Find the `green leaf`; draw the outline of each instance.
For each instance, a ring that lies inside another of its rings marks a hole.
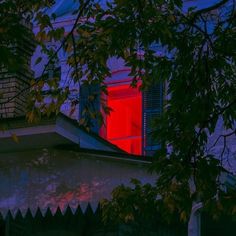
[[[11,136],[13,140],[15,143],[19,143],[19,139],[17,135],[16,135],[14,132]]]

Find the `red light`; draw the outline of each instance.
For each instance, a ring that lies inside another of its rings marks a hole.
[[[127,85],[123,85],[109,86],[108,91],[109,95],[107,99],[107,105],[113,109],[110,115],[106,117],[106,139],[117,146],[126,151],[133,154],[141,154],[142,140],[142,95],[138,88],[131,88],[128,83]]]

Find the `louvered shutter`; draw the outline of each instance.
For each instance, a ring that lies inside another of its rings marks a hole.
[[[80,119],[84,119],[86,122],[86,123],[92,131],[98,134],[99,132],[99,124],[97,119],[90,116],[92,115],[88,112],[90,112],[94,113],[99,112],[100,108],[100,88],[99,84],[89,84],[85,83],[80,86],[80,96],[79,111]],[[90,100],[90,96],[94,96],[94,97],[93,101]]]
[[[152,156],[159,147],[160,149],[160,145],[156,139],[155,141],[152,135],[155,130],[155,129],[152,124],[153,120],[161,114],[163,107],[163,85],[160,83],[154,85],[147,90],[143,92],[143,154],[148,156]]]

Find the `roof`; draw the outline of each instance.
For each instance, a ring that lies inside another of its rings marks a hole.
[[[59,18],[67,18],[72,16],[74,11],[76,11],[78,9],[79,5],[79,1],[71,0],[56,0],[54,5],[53,5],[51,9],[47,10],[47,12],[49,15],[54,14]],[[97,2],[104,6],[104,5],[106,1],[102,0],[98,0],[95,2]]]
[[[48,10],[47,11],[48,15],[55,14],[59,18],[68,18],[72,17],[73,13],[73,12],[77,10],[79,6],[79,1],[71,0],[56,0],[54,5]],[[218,2],[216,1],[218,0],[207,0],[209,1],[201,0],[197,0],[199,1],[193,0],[185,0],[184,3],[184,9],[188,9],[190,7],[196,7],[197,9],[201,9],[206,8]],[[100,3],[105,9],[106,6],[106,2],[108,1],[102,0],[97,0],[96,2]]]
[[[6,125],[8,129],[0,131],[0,153],[4,152],[15,151],[27,150],[41,148],[53,147],[61,145],[72,145],[75,147],[91,150],[98,150],[107,152],[120,153],[126,153],[116,146],[105,140],[94,133],[88,132],[84,129],[79,126],[77,121],[71,119],[64,115],[60,113],[57,117],[46,118],[42,118],[38,123],[28,123],[24,117],[1,120],[1,123]]]
[[[53,6],[48,12],[48,14],[52,14],[52,13],[56,14],[57,17],[67,16],[72,14],[79,6],[79,2],[78,1],[70,0],[56,0],[54,5]]]
[[[147,172],[151,159],[129,154],[103,139],[92,132],[88,132],[79,126],[77,121],[71,119],[60,113],[57,117],[43,118],[36,124],[32,124],[27,122],[24,117],[19,118],[0,120],[8,125],[8,129],[4,131],[0,131],[0,177],[2,181],[0,187],[0,206],[2,214],[6,215],[9,208],[14,215],[19,209],[25,213],[29,207],[33,212],[39,207],[44,211],[49,207],[53,212],[59,205],[62,211],[69,205],[73,208],[80,204],[85,205],[89,202],[96,206],[101,198],[109,198],[112,191],[118,184],[129,184],[131,178],[135,178],[139,179],[144,183],[154,183],[157,176]],[[17,136],[18,142],[14,142],[12,135]]]

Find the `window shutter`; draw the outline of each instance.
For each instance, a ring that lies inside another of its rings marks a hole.
[[[155,130],[155,129],[152,124],[153,120],[154,119],[159,116],[162,112],[163,106],[163,84],[159,83],[151,87],[147,90],[143,92],[143,154],[145,155],[152,156],[159,147],[160,149],[160,145],[152,136],[152,135]]]
[[[96,115],[100,110],[100,88],[99,84],[91,84],[85,83],[80,86],[80,90],[79,109],[79,119],[83,119],[84,120],[84,124],[89,127],[92,131],[98,134],[100,126]]]

